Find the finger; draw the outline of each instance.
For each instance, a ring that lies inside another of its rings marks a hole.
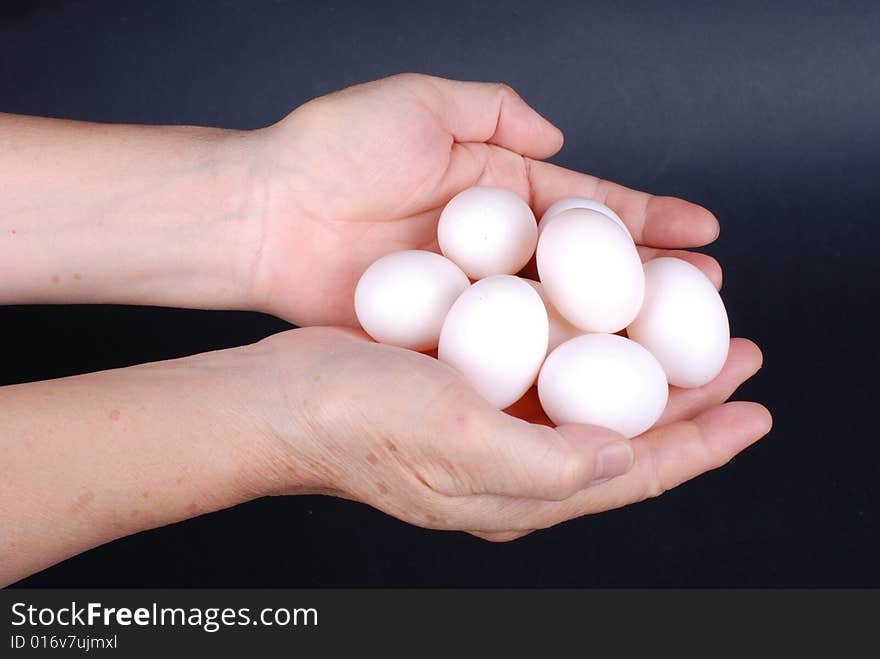
[[[434,91],[424,96],[456,142],[485,142],[499,146],[519,154],[539,159],[544,159],[558,152],[563,142],[562,132],[528,105],[510,86],[500,83],[469,82],[417,75],[412,82]]]
[[[621,185],[544,162],[528,161],[533,208],[538,218],[554,202],[566,197],[579,196],[595,199],[609,206],[621,217],[637,243],[657,247],[676,248],[701,246],[714,241],[719,234],[719,225],[713,214],[700,206],[677,198],[656,196],[627,188]]]
[[[720,404],[727,400],[743,382],[753,376],[762,366],[763,356],[758,346],[750,340],[742,338],[731,339],[727,361],[722,370],[716,378],[709,383],[701,387],[690,389],[671,387],[668,402],[663,414],[655,427],[678,421],[692,418],[707,409]]]
[[[773,422],[769,413],[761,404],[747,402],[732,402],[707,410],[692,420],[678,422],[654,429],[631,441],[636,451],[635,463],[629,471],[617,477],[581,490],[563,501],[544,501],[498,496],[463,497],[454,517],[467,528],[481,528],[483,532],[515,532],[546,528],[570,519],[618,508],[658,495],[706,472],[724,465],[737,454],[768,433]]]
[[[758,346],[750,340],[742,338],[733,338],[730,343],[727,361],[719,374],[713,381],[702,387],[690,389],[671,387],[668,402],[663,415],[654,427],[691,418],[709,407],[721,404],[728,399],[743,382],[753,376],[762,366],[763,356]],[[536,388],[532,387],[518,402],[503,411],[506,413],[534,424],[554,426],[541,407]]]
[[[662,257],[672,257],[684,260],[698,268],[711,280],[717,290],[720,290],[723,279],[723,272],[721,266],[714,257],[702,253],[683,250],[672,250],[649,247],[639,245],[637,249],[643,263]],[[534,279],[539,279],[534,255],[519,274],[519,276]]]
[[[717,290],[720,290],[722,284],[723,278],[722,268],[716,259],[706,254],[696,252],[681,250],[668,250],[642,246],[638,246],[638,250],[643,263],[647,262],[656,258],[665,257],[674,257],[688,262],[701,270],[712,282]]]
[[[493,144],[468,142],[453,144],[450,152],[448,165],[440,181],[432,185],[429,203],[442,206],[454,195],[471,186],[482,185],[502,187],[516,194],[528,203],[530,193],[522,156],[512,151]]]
[[[723,466],[740,452],[767,434],[772,426],[772,418],[768,410],[760,404],[751,402],[731,402],[706,410],[690,421],[679,421],[651,431],[637,440],[637,452],[642,458],[640,473],[632,479],[633,483],[620,483],[619,488],[624,492],[629,486],[631,495],[656,496],[710,470]]]
[[[727,464],[733,457],[768,433],[772,425],[772,418],[766,408],[759,404],[750,402],[731,402],[706,410],[691,420],[672,423],[651,430],[631,440],[636,453],[635,465],[628,473],[576,495],[553,511],[557,519],[565,519],[616,508],[654,497],[704,473]],[[535,527],[534,520],[526,519],[524,526]]]
[[[461,443],[457,453],[467,477],[468,488],[462,494],[488,494],[556,501],[564,499],[594,482],[624,473],[632,466],[633,454],[629,441],[612,430],[587,425],[567,425],[554,428],[527,422],[487,407],[491,413],[480,412],[478,417],[472,419],[460,435]],[[478,524],[466,528],[487,529]]]

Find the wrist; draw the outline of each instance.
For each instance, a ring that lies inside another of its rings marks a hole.
[[[207,308],[247,308],[251,298],[249,268],[259,247],[259,222],[255,222],[253,159],[246,133],[208,128],[107,125],[0,115],[0,140],[9,144],[0,153],[0,165],[10,193],[0,200],[0,255],[9,275],[0,284],[0,303],[118,303]]]
[[[268,375],[276,369],[258,343],[245,346],[191,356],[178,361],[185,367],[180,370],[175,395],[193,404],[181,416],[181,422],[185,424],[197,419],[193,434],[216,434],[209,454],[202,457],[201,462],[210,461],[217,486],[213,492],[206,492],[207,497],[219,497],[220,503],[209,508],[221,508],[275,493],[278,479],[283,476],[290,480],[293,471],[281,468],[288,460],[284,446],[279,440],[273,411],[278,408],[282,398]],[[160,370],[172,366],[175,362],[155,364]]]
[[[321,209],[334,201],[317,199],[308,192],[313,186],[311,160],[304,137],[312,127],[300,125],[295,112],[276,124],[231,137],[229,153],[235,154],[244,151],[246,155],[232,155],[231,166],[240,169],[234,178],[241,183],[241,207],[246,210],[239,215],[244,219],[237,257],[242,264],[241,270],[247,298],[244,308],[272,314],[298,325],[324,324],[315,322],[315,314],[304,301],[314,297],[322,282],[315,279],[319,256],[333,247],[327,245],[327,236],[314,231]],[[322,299],[325,304],[333,301]]]
[[[320,361],[339,348],[339,339],[347,330],[315,327],[280,332],[256,343],[231,350],[224,372],[236,371],[241,392],[236,398],[238,408],[247,418],[254,439],[239,449],[248,454],[250,488],[261,495],[320,494],[337,494],[342,484],[342,454],[332,448],[337,424],[348,397]]]
[[[130,281],[120,283],[115,293],[119,297],[138,295],[137,303],[194,308],[248,310],[257,309],[253,286],[253,273],[261,251],[263,211],[262,188],[255,164],[258,156],[250,131],[186,127],[166,127],[164,139],[174,163],[162,162],[157,177],[161,181],[151,192],[152,200],[134,200],[129,211],[120,208],[120,216],[141,217],[141,233],[131,241],[142,254],[154,246],[153,256],[146,255],[125,265]]]

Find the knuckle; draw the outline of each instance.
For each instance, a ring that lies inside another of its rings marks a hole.
[[[562,467],[559,471],[558,483],[554,489],[555,495],[552,499],[558,501],[562,501],[567,499],[574,495],[586,486],[588,480],[584,478],[584,471],[576,462]]]
[[[388,77],[388,80],[407,83],[408,82],[417,82],[428,78],[424,74],[406,71],[395,74]]]
[[[420,94],[432,93],[436,93],[443,83],[443,80],[434,76],[416,72],[402,72],[388,77],[387,80],[395,83],[415,91]]]
[[[667,490],[657,475],[652,473],[646,482],[643,499],[656,498],[663,495]]]
[[[643,480],[644,486],[643,495],[642,499],[654,498],[658,497],[665,493],[667,490],[661,477],[661,472],[657,460],[657,456],[655,450],[648,449],[648,466],[645,477]]]
[[[593,466],[593,460],[583,451],[577,449],[557,433],[552,433],[555,437],[554,443],[548,449],[545,459],[550,462],[546,471],[551,480],[548,484],[548,496],[553,500],[559,501],[567,499],[585,487],[591,479]]]
[[[496,92],[499,96],[506,97],[504,96],[514,97],[518,96],[515,90],[509,84],[502,82],[496,82],[492,84]]]
[[[716,449],[714,450],[707,448],[706,462],[708,466],[708,470],[712,470],[721,468],[729,464],[735,457],[736,453],[729,450]]]

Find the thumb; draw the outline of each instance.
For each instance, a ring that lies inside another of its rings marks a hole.
[[[610,429],[585,425],[566,425],[555,428],[526,422],[493,409],[489,421],[477,437],[468,438],[470,449],[465,457],[465,468],[475,494],[492,494],[514,497],[561,501],[590,485],[624,474],[633,466],[634,452],[629,440]]]
[[[414,74],[405,74],[396,78],[423,91],[429,90],[433,92],[421,96],[457,142],[490,143],[520,154],[541,160],[552,156],[562,148],[563,136],[560,130],[526,103],[519,94],[506,84],[452,80],[437,77]]]

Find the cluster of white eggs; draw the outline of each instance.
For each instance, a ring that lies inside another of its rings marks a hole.
[[[680,259],[661,257],[643,264],[627,227],[611,209],[591,199],[568,198],[551,205],[538,224],[529,206],[514,193],[495,187],[473,187],[457,195],[444,207],[438,226],[439,253],[417,250],[400,251],[380,258],[363,273],[355,291],[355,309],[362,328],[377,341],[425,353],[437,349],[437,358],[457,369],[486,400],[501,410],[514,404],[536,383],[543,411],[555,424],[584,423],[608,427],[630,437],[646,431],[661,417],[667,402],[669,386],[698,387],[714,379],[726,362],[730,330],[725,307],[713,284],[699,269]],[[517,276],[535,255],[539,282]]]

